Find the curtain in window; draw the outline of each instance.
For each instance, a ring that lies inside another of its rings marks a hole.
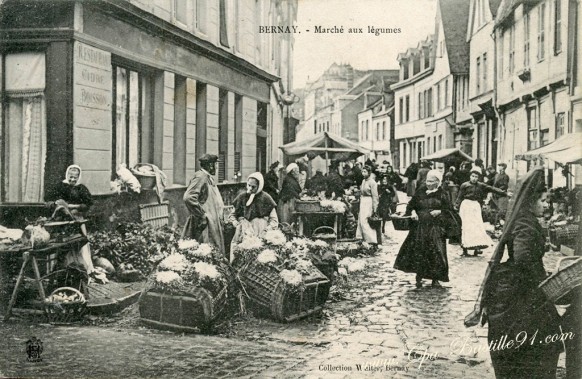
[[[5,176],[5,200],[11,202],[38,202],[43,200],[43,180],[46,155],[46,124],[44,90],[45,86],[45,56],[41,53],[18,53],[7,55],[5,59],[6,67],[5,83],[7,101],[6,116],[6,135],[5,148],[3,152]]]

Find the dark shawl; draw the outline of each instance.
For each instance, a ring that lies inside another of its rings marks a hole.
[[[296,199],[300,198],[301,191],[302,191],[298,181],[293,175],[287,174],[284,179],[281,190],[279,196],[279,202],[286,202],[292,199]]]
[[[269,194],[268,194],[263,191],[255,195],[254,199],[250,206],[246,206],[246,203],[251,195],[245,192],[238,195],[235,199],[233,204],[236,218],[244,217],[246,220],[250,221],[256,218],[260,218],[269,216],[271,212],[276,206],[276,204]]]

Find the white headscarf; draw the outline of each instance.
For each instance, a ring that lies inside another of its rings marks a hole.
[[[443,176],[442,172],[436,169],[431,169],[427,174],[426,178],[433,177],[438,179],[439,181],[439,183],[435,189],[431,190],[427,189],[426,192],[428,194],[435,192],[436,192],[441,185]]]
[[[76,165],[73,164],[73,165],[68,166],[66,170],[65,178],[63,181],[63,183],[70,184],[69,181],[69,174],[70,170],[76,169],[79,173],[79,176],[75,185],[77,185],[80,183],[81,179],[82,170],[80,166]]]
[[[260,172],[256,172],[252,174],[247,178],[247,181],[252,178],[258,181],[258,187],[256,192],[250,195],[245,205],[249,207],[252,203],[255,197],[255,195],[259,194],[263,189],[264,185],[264,179],[261,173]]]
[[[296,168],[298,171],[299,167],[296,163],[290,163],[286,168],[286,172],[287,174],[294,170]]]
[[[443,177],[443,173],[437,169],[431,169],[427,174],[427,178],[430,176],[437,178],[439,181],[439,187],[442,182]]]

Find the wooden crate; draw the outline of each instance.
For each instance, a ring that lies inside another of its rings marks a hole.
[[[295,211],[298,212],[320,212],[324,211],[321,206],[319,202],[320,201],[308,201],[296,200],[295,203]]]

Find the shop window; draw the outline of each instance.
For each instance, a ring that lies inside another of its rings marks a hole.
[[[186,83],[186,78],[175,74],[174,79],[174,127],[173,150],[173,183],[186,185],[186,142],[187,138],[186,131],[186,98],[187,94]]]
[[[196,115],[195,152],[197,157],[204,155],[207,151],[206,147],[207,111],[207,85],[197,80],[196,85]],[[198,160],[196,160],[195,166],[197,170],[201,167]]]
[[[228,91],[219,88],[219,107],[218,124],[219,128],[218,155],[219,159],[218,164],[218,181],[221,182],[228,179],[227,175],[228,169],[228,136],[229,138],[228,129]]]
[[[46,61],[44,53],[30,52],[22,52],[0,56],[0,89],[6,90],[1,94],[0,120],[4,120],[4,124],[0,125],[4,140],[0,154],[1,190],[1,200],[7,202],[39,202],[43,200],[44,184],[44,166],[46,157],[47,141],[45,102],[45,89]]]
[[[267,152],[267,121],[268,105],[265,103],[257,102],[257,132],[256,130],[257,138],[256,165],[256,171],[262,172],[266,172]],[[329,121],[325,123],[325,128],[328,129],[329,125]]]
[[[119,66],[113,65],[113,110],[114,111],[112,137],[112,170],[113,174],[121,163],[126,163],[129,168],[140,162],[153,162],[152,136],[152,119],[149,114],[153,108],[152,103],[152,80],[149,75]]]
[[[234,173],[242,172],[242,150],[243,146],[242,142],[243,130],[243,98],[241,95],[235,94],[235,111],[234,124],[235,128],[234,139],[234,145],[235,149],[234,158]]]

